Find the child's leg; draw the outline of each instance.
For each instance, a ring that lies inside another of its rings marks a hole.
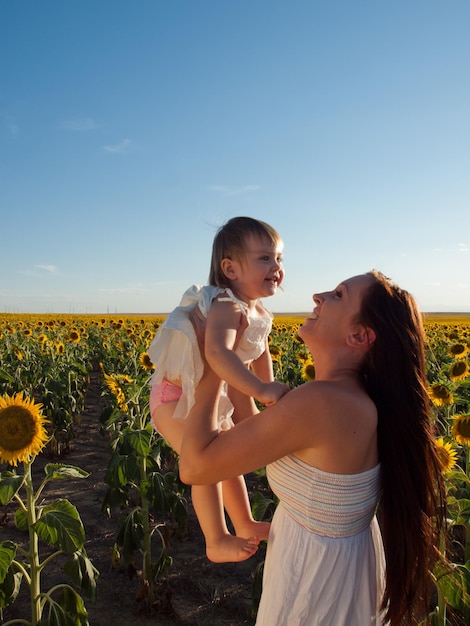
[[[192,498],[193,506],[206,542],[206,554],[208,559],[214,562],[236,562],[248,559],[257,551],[260,539],[251,533],[247,538],[237,537],[230,534],[226,525],[222,494],[221,483],[213,485],[193,485],[192,490]]]
[[[253,536],[253,532],[245,537],[235,537],[229,533],[225,519],[221,485],[196,485],[192,487],[192,499],[194,508],[206,542],[206,555],[213,562],[233,562],[246,560],[256,552],[259,542],[259,538]],[[151,417],[154,427],[179,455],[185,425],[185,421],[172,419],[177,401],[163,402],[155,402],[155,397],[151,405],[153,409]]]
[[[243,476],[239,476],[223,482],[223,501],[228,514],[234,526],[237,536],[248,537],[254,535],[262,539],[267,539],[270,527],[270,522],[258,522],[253,519],[247,490],[245,480]],[[228,387],[228,393],[234,407],[232,418],[235,424],[250,416],[259,413],[255,403],[252,397],[247,396],[233,387]]]
[[[250,537],[255,536],[262,540],[268,538],[270,527],[270,522],[258,522],[253,519],[247,490],[245,480],[243,476],[239,476],[223,481],[222,485],[223,501],[224,505],[236,531],[237,536],[242,537]]]

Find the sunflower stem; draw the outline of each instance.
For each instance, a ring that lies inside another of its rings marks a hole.
[[[46,477],[36,491],[35,499],[35,503],[37,503],[41,495],[43,490],[48,483],[49,481],[50,480]]]
[[[32,476],[32,460],[28,462],[24,462],[25,474],[25,480],[24,484],[27,496],[27,511],[29,538],[29,553],[28,557],[30,569],[30,581],[29,585],[30,589],[31,607],[31,625],[36,626],[41,618],[40,589],[40,580],[41,570],[39,558],[39,545],[38,536],[33,526],[37,520],[36,500],[35,497]]]
[[[55,558],[63,554],[63,550],[58,550],[52,554],[47,557],[39,566],[39,567],[41,571]]]
[[[16,493],[14,496],[14,498],[17,502],[22,510],[26,512],[27,508],[21,497]]]
[[[444,596],[441,590],[439,585],[437,586],[438,604],[438,608],[436,626],[445,626],[446,622],[446,601]],[[444,531],[441,531],[440,538],[440,550],[442,554],[445,554],[446,548],[446,544],[445,535]]]
[[[148,585],[148,605],[152,606],[155,600],[154,587],[152,574],[151,551],[151,535],[149,521],[149,503],[145,493],[143,493],[141,488],[143,520],[143,566],[144,576]],[[141,460],[141,484],[146,480],[147,468],[146,458],[144,456]]]
[[[20,562],[16,560],[13,561],[13,562],[15,566],[18,570],[24,577],[28,585],[30,585],[31,578],[27,570],[24,565]],[[18,546],[17,547],[17,552],[20,552],[23,556],[27,556],[28,554]]]
[[[467,523],[465,529],[465,558],[464,562],[467,563],[470,561],[470,524]],[[467,477],[470,477],[470,446],[466,444],[465,448],[466,464],[466,473]]]

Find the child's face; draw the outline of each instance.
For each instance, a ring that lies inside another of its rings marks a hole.
[[[226,272],[231,282],[232,287],[236,290],[239,296],[244,296],[245,300],[253,300],[274,295],[284,279],[282,247],[282,241],[275,245],[267,238],[259,238],[249,234],[246,240],[244,253],[239,260],[231,260],[229,269],[232,273]]]

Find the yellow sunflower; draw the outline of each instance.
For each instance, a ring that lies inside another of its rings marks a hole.
[[[133,383],[135,381],[131,377],[125,374],[114,374],[115,379],[121,382],[123,382],[129,384]]]
[[[29,398],[23,398],[23,391],[11,396],[6,394],[0,397],[0,461],[16,466],[20,462],[26,462],[41,451],[48,440],[48,436],[45,427],[48,422],[42,414],[42,405]]]
[[[306,361],[302,369],[302,373],[301,374],[303,379],[307,381],[311,381],[315,379],[315,367],[313,362],[311,361]]]
[[[154,366],[148,354],[148,352],[144,352],[140,354],[139,359],[140,363],[144,370],[150,371],[154,369]]]
[[[455,466],[457,462],[458,457],[458,453],[455,447],[449,442],[445,442],[442,436],[435,441],[437,449],[437,453],[440,464],[444,473],[451,471]]]
[[[435,383],[428,388],[428,393],[433,403],[437,406],[441,406],[446,405],[453,404],[454,401],[453,396],[449,389],[444,385],[439,383]]]
[[[271,356],[273,360],[277,360],[281,357],[282,351],[277,345],[273,344],[271,344],[270,346],[269,344],[269,349]]]
[[[114,375],[114,376],[106,374],[103,369],[104,379],[109,390],[115,398],[118,406],[122,411],[127,412],[128,408],[126,401],[126,397],[124,391],[119,382],[118,377],[123,377],[119,375]]]
[[[310,360],[310,355],[307,351],[303,350],[299,350],[296,355],[297,360],[304,363],[305,362]]]
[[[454,382],[457,382],[464,379],[469,375],[470,371],[467,361],[460,360],[453,363],[450,368],[449,375],[450,379]]]
[[[81,342],[80,341],[80,333],[76,330],[71,330],[68,337],[69,341],[77,343]]]
[[[465,414],[457,415],[454,418],[454,422],[452,428],[452,435],[458,443],[463,444],[470,445],[470,413]]]
[[[457,359],[461,359],[465,358],[468,352],[468,348],[465,344],[461,343],[454,343],[449,347],[448,351],[449,355]]]

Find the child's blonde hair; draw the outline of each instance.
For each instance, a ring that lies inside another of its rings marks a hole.
[[[246,240],[248,235],[252,235],[260,239],[268,239],[271,244],[278,246],[282,241],[281,237],[275,229],[263,221],[248,217],[235,217],[226,222],[217,232],[213,242],[210,272],[209,277],[209,284],[223,288],[230,287],[230,281],[225,275],[221,268],[221,261],[225,258],[240,260],[243,256],[246,249]]]

